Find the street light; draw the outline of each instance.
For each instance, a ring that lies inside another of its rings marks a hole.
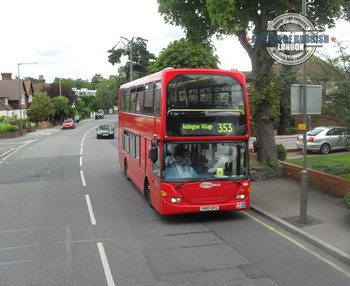
[[[132,77],[133,79],[132,74],[133,70],[132,65],[132,48],[133,38],[130,40],[124,37],[122,37],[120,38],[125,40],[129,43],[130,49],[130,76],[129,74],[130,81],[132,81]]]
[[[22,111],[21,92],[20,75],[20,65],[34,64],[38,64],[38,62],[26,62],[22,63],[18,63],[18,83],[19,99],[19,103],[20,121],[20,134],[22,137],[23,133],[23,129],[22,116]]]
[[[307,112],[307,96],[306,73],[307,72],[306,65],[306,60],[303,64],[303,83],[302,87],[303,115],[303,124],[305,124],[305,127],[303,131],[303,167],[301,171],[301,185],[300,208],[300,222],[303,224],[307,223],[307,210],[308,188],[308,182],[307,159],[307,152],[306,148],[307,140]],[[307,16],[306,4],[306,0],[302,0],[302,15]],[[304,39],[305,37],[305,29],[304,31]]]

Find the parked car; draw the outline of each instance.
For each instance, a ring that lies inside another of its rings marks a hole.
[[[95,119],[103,119],[104,117],[103,113],[101,112],[96,112],[95,115]]]
[[[65,119],[62,123],[62,129],[74,129],[75,127],[75,121],[73,119],[69,118],[67,119]]]
[[[307,141],[306,146],[306,150],[309,151],[319,152],[323,154],[328,154],[330,151],[347,149],[349,147],[350,137],[350,130],[346,128],[342,127],[317,127],[307,132],[306,137]],[[296,144],[297,148],[302,150],[304,148],[303,139],[303,135],[298,135]]]
[[[114,128],[110,125],[101,125],[97,127],[96,130],[97,139],[104,138],[109,138],[114,139],[115,135]]]

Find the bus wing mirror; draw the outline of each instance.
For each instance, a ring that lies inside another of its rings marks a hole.
[[[158,159],[158,150],[157,146],[153,146],[155,145],[151,146],[150,151],[150,160],[155,163]]]

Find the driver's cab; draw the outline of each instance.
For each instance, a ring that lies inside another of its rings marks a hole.
[[[193,177],[197,172],[191,167],[191,160],[190,156],[189,151],[184,144],[165,144],[165,157],[163,167],[164,165],[163,178],[167,180],[187,178]]]

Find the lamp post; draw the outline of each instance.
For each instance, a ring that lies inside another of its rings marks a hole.
[[[132,75],[133,70],[132,63],[132,48],[133,38],[131,38],[131,40],[128,39],[124,37],[122,37],[120,38],[125,40],[129,43],[130,55],[130,73],[129,77],[131,82],[133,78]]]
[[[301,173],[301,189],[300,212],[300,222],[304,224],[307,223],[307,210],[308,188],[308,182],[307,159],[307,152],[306,148],[307,140],[307,131],[308,127],[307,120],[307,96],[306,75],[307,71],[306,66],[306,60],[303,64],[303,76],[302,95],[303,117],[303,123],[306,127],[303,133],[303,167]],[[306,0],[302,0],[302,13],[305,17],[307,15],[306,6]],[[305,38],[305,29],[304,31],[304,40]]]
[[[34,64],[38,64],[38,62],[26,62],[22,63],[18,63],[18,83],[19,99],[19,103],[20,121],[20,133],[21,137],[23,134],[23,130],[22,115],[22,108],[21,93],[21,89],[20,72],[20,67],[21,65]]]

